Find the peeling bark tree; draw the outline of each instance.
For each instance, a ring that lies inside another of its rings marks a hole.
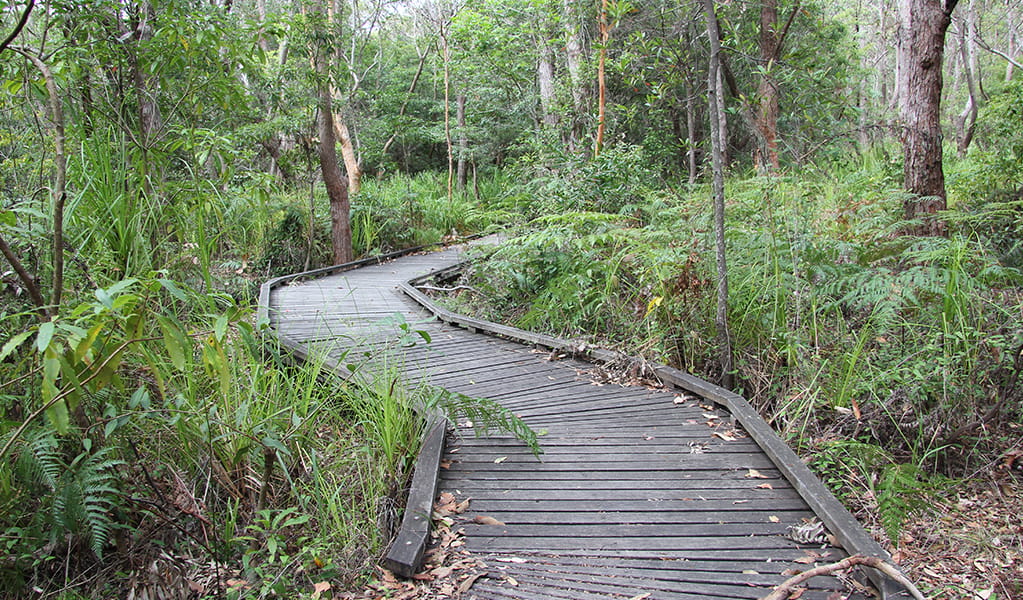
[[[946,208],[946,194],[942,164],[942,138],[940,126],[940,104],[943,81],[942,68],[945,35],[951,22],[951,15],[959,0],[899,0],[900,27],[898,48],[899,66],[899,86],[901,136],[904,153],[904,187],[910,195],[904,202],[905,218],[910,219],[925,218],[925,222],[910,231],[919,235],[944,235],[944,223],[932,216]]]
[[[327,61],[328,51],[322,41],[314,44],[310,47],[313,66],[317,80],[317,133],[319,138],[317,149],[321,173],[329,200],[331,219],[331,236],[333,260],[336,265],[354,261],[351,225],[349,191],[348,180],[341,172],[337,157],[334,113],[329,72]]]

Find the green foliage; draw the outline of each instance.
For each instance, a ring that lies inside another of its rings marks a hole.
[[[950,189],[963,195],[963,214],[953,216],[953,221],[964,230],[975,233],[992,242],[1003,262],[1018,268],[1023,267],[1023,172],[1023,136],[1018,125],[1023,119],[1023,82],[1011,82],[991,98],[978,117],[978,136],[988,141],[983,147],[975,150],[960,166],[960,171],[950,178]]]
[[[46,541],[55,544],[62,541],[67,534],[82,538],[95,554],[101,558],[116,525],[111,513],[122,504],[118,495],[118,469],[125,461],[113,457],[114,449],[107,447],[91,452],[91,441],[86,439],[83,447],[73,450],[46,429],[39,428],[32,431],[18,444],[14,454],[15,469],[11,483],[44,501],[29,525],[19,528],[25,538],[19,541],[19,546],[29,543],[34,535],[47,535]]]

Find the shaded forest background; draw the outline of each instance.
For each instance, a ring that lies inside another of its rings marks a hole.
[[[213,0],[0,1],[0,252],[0,529],[2,590],[68,598],[135,593],[137,597],[309,594],[322,582],[343,589],[366,581],[400,514],[402,490],[423,427],[410,406],[437,398],[435,389],[402,390],[381,373],[379,387],[355,388],[263,347],[252,311],[257,284],[269,277],[499,228],[513,232],[508,242],[481,257],[453,305],[498,320],[616,347],[720,381],[745,394],[935,597],[1010,598],[1023,593],[1023,537],[1013,517],[1023,456],[1020,407],[1023,384],[1023,7],[1013,0],[865,0],[840,4],[809,0],[697,2]],[[909,107],[924,98],[906,83],[925,61],[939,77],[932,123],[918,126]],[[920,61],[907,52],[927,13],[940,21],[945,60]],[[722,227],[716,239],[712,191],[712,131],[721,131]],[[944,530],[918,527],[921,514],[949,518]],[[720,297],[718,250],[727,258],[728,293]],[[721,39],[720,61],[711,78],[711,36]],[[962,550],[950,550],[940,539],[959,538]]]

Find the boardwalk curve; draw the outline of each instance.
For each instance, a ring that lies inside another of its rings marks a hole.
[[[392,553],[400,563],[418,559],[417,535],[425,535],[429,510],[438,489],[471,501],[462,527],[467,547],[488,565],[491,576],[477,580],[470,593],[479,599],[602,598],[633,599],[760,598],[794,572],[855,553],[889,557],[741,397],[674,369],[657,367],[657,377],[668,385],[661,389],[593,383],[593,361],[622,360],[616,354],[594,349],[581,350],[567,342],[461,316],[433,305],[413,284],[433,274],[446,272],[464,260],[464,247],[456,246],[437,252],[410,255],[383,262],[375,260],[272,280],[261,289],[260,314],[280,341],[301,357],[323,351],[330,365],[344,372],[346,357],[353,352],[396,371],[410,384],[421,382],[466,395],[497,400],[542,433],[543,454],[538,460],[522,443],[507,435],[478,439],[464,422],[445,440],[443,423],[430,428],[415,479],[403,533]],[[819,518],[834,536],[829,542],[799,543],[791,530]],[[402,347],[399,355],[380,351],[409,330],[408,323],[428,333],[432,341]],[[833,578],[814,578],[803,598],[831,598],[847,584]],[[872,573],[884,597],[901,597],[897,587]]]

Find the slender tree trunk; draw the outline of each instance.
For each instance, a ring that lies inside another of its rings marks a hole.
[[[333,117],[336,137],[341,148],[342,158],[346,171],[349,184],[349,191],[351,195],[357,195],[361,189],[361,182],[362,170],[357,155],[353,141],[346,123],[343,119],[343,116],[339,110]]]
[[[708,79],[708,94],[712,152],[714,223],[716,250],[717,282],[717,303],[715,322],[720,350],[721,383],[723,387],[730,388],[733,383],[733,366],[730,334],[727,318],[728,287],[724,221],[724,202],[725,198],[723,148],[724,142],[720,125],[725,118],[720,71],[720,57],[721,47],[718,33],[713,0],[703,0],[710,46],[710,65]]]
[[[448,165],[447,198],[450,203],[453,198],[454,178],[455,174],[450,112],[450,51],[447,37],[446,24],[441,23],[440,38],[442,46],[444,98],[444,126]]]
[[[761,69],[757,93],[757,107],[755,115],[756,126],[760,134],[761,146],[758,150],[755,161],[758,171],[765,173],[775,173],[780,167],[777,143],[777,124],[779,113],[779,104],[777,83],[772,73],[780,54],[781,45],[779,41],[777,0],[762,0],[760,16],[760,49]]]
[[[256,0],[256,7],[258,23],[260,24],[260,29],[258,33],[258,38],[257,42],[261,50],[265,53],[270,51],[269,43],[263,30],[263,26],[266,21],[267,16],[266,9],[266,0]]]
[[[580,146],[583,134],[582,116],[585,112],[586,102],[586,93],[582,67],[584,55],[581,31],[576,9],[574,5],[575,0],[563,0],[563,18],[565,38],[566,65],[569,76],[569,85],[573,103],[571,112],[568,145],[571,151],[576,151]]]
[[[464,191],[467,181],[468,133],[466,127],[466,94],[458,94],[456,97],[456,120],[458,131],[458,151],[456,181],[458,191]]]
[[[1008,42],[1007,53],[1008,59],[1005,72],[1005,81],[1008,82],[1013,79],[1015,63],[1020,55],[1020,38],[1021,14],[1021,10],[1019,4],[1013,4],[1010,0],[1010,4],[1007,12],[1008,32]]]
[[[607,50],[610,29],[608,21],[608,0],[601,0],[601,9],[599,18],[600,47],[599,52],[597,77],[598,91],[598,104],[597,127],[593,153],[594,157],[598,157],[602,149],[604,137],[606,112],[606,80],[605,73]]]
[[[51,191],[53,228],[52,235],[52,287],[49,314],[58,314],[62,299],[64,268],[64,213],[66,198],[66,183],[67,167],[65,145],[65,124],[62,103],[53,72],[41,58],[33,53],[19,48],[12,48],[31,62],[42,74],[48,97],[47,102],[49,114],[53,130],[55,174],[53,186]]]
[[[968,17],[959,21],[957,29],[961,67],[966,81],[968,94],[966,103],[963,109],[956,118],[956,131],[957,155],[964,158],[973,139],[978,112],[978,102],[976,61],[975,52],[970,48],[976,35],[975,20],[972,16],[975,8],[973,0],[970,0],[968,7]]]
[[[338,107],[332,117],[334,128],[335,138],[340,143],[342,158],[347,176],[349,195],[357,195],[361,189],[361,178],[362,172],[353,141],[343,111]],[[333,29],[337,21],[337,8],[335,0],[327,0],[327,19],[328,27]],[[343,97],[332,77],[329,88],[333,99]],[[352,95],[359,88],[359,82],[357,77],[351,91]],[[342,58],[340,51],[335,51],[333,58],[340,62]],[[354,44],[354,32],[352,36]]]
[[[900,116],[904,154],[904,187],[911,196],[904,201],[905,218],[910,219],[927,218],[926,222],[911,231],[920,235],[944,235],[944,223],[932,216],[946,208],[946,194],[942,163],[942,138],[940,126],[940,104],[942,88],[942,65],[945,35],[950,24],[952,12],[958,0],[900,0],[899,75]]]
[[[146,65],[142,64],[139,47],[149,42],[153,38],[155,12],[151,1],[147,0],[139,3],[139,13],[135,31],[137,44],[131,63],[133,81],[138,102],[139,130],[138,142],[142,152],[147,179],[146,187],[149,188],[151,178],[162,179],[162,175],[150,172],[152,166],[149,160],[150,153],[155,144],[162,125],[162,117],[156,99],[156,86],[154,76],[147,71]]]
[[[554,73],[553,54],[549,46],[545,44],[541,48],[537,66],[537,76],[541,110],[541,122],[545,128],[555,128],[558,123],[558,117],[555,109],[556,99]]]
[[[686,97],[686,121],[687,151],[686,149],[688,172],[688,181],[690,185],[695,184],[697,179],[696,140],[696,122],[695,91],[687,76],[685,89]]]
[[[399,119],[404,116],[409,102],[413,95],[423,72],[426,60],[429,55],[429,47],[419,54],[419,61],[416,72],[411,82],[405,98],[400,107],[397,116]],[[389,149],[398,135],[400,131],[394,131],[384,144],[381,151],[381,156],[386,156]]]

